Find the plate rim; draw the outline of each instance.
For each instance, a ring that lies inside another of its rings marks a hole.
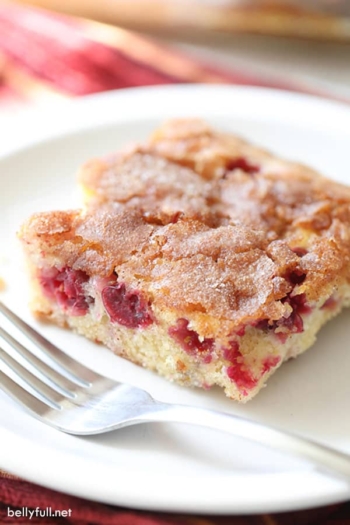
[[[159,86],[133,87],[87,95],[77,98],[58,101],[55,107],[36,107],[27,114],[16,116],[9,121],[5,119],[3,131],[7,133],[7,146],[0,145],[0,160],[20,151],[69,133],[76,133],[80,130],[94,129],[97,125],[101,126],[113,123],[117,114],[109,111],[97,116],[96,109],[103,108],[118,99],[134,99],[131,109],[136,120],[138,110],[145,111],[143,118],[152,118],[159,110],[159,104],[164,96],[168,97],[172,95],[190,97],[194,107],[202,94],[220,93],[222,97],[218,97],[213,105],[206,108],[209,116],[213,117],[222,115],[225,109],[222,105],[225,96],[230,94],[236,97],[243,97],[262,98],[266,101],[273,99],[275,104],[279,104],[279,109],[286,110],[287,104],[302,106],[314,115],[315,119],[319,120],[318,114],[319,106],[325,111],[337,114],[337,130],[340,126],[350,135],[348,120],[350,116],[350,104],[341,101],[324,98],[316,94],[306,94],[279,89],[251,86],[239,86],[223,84],[167,84]],[[141,97],[149,97],[157,99],[158,107],[152,108],[142,105]],[[22,126],[25,130],[32,126],[32,121],[35,116],[36,129],[34,133],[21,135],[18,128]],[[308,113],[297,114],[288,110],[289,118],[294,118],[301,123]],[[71,122],[65,118],[65,111],[70,111],[70,117],[78,119],[80,123],[77,127],[77,122]],[[89,112],[93,108],[95,112],[93,121],[90,121]],[[181,116],[181,111],[176,111],[177,115]],[[331,120],[328,125],[335,123]]]
[[[19,141],[0,151],[0,163],[39,145],[37,144],[54,141],[59,138],[101,127],[114,123],[121,125],[122,121],[117,122],[115,112],[99,115],[95,111],[105,108],[116,99],[127,101],[134,98],[138,100],[133,108],[132,119],[124,115],[124,121],[131,122],[136,118],[135,113],[141,105],[140,96],[152,99],[162,97],[168,98],[175,94],[179,97],[187,97],[193,101],[196,97],[221,92],[220,104],[211,108],[207,118],[222,115],[224,98],[230,95],[243,98],[262,98],[268,100],[274,99],[275,103],[282,104],[287,102],[308,107],[313,114],[321,105],[329,112],[342,116],[336,125],[350,124],[350,108],[341,102],[327,100],[320,97],[267,88],[213,85],[186,85],[155,86],[131,88],[88,96],[71,101],[66,101],[57,108],[38,116],[38,133],[31,136],[22,137]],[[184,504],[164,502],[164,506],[155,500],[137,501],[131,496],[128,504],[138,508],[176,512],[190,512],[212,514],[247,514],[293,510],[343,501],[349,498],[348,488],[342,482],[334,492],[327,499],[327,494],[306,495],[303,499],[290,497],[276,501],[261,501],[252,509],[244,500],[240,506],[236,501],[234,508],[229,504],[222,509],[212,504],[203,509],[198,509],[198,502],[188,501]],[[90,491],[87,497],[85,487],[70,487],[68,493],[111,504],[125,504],[125,499],[121,501],[110,495],[105,499],[102,494],[94,495],[90,482]],[[39,480],[26,468],[20,466],[17,457],[15,470],[11,468],[9,457],[3,458],[6,469],[20,475],[37,484]],[[67,492],[67,488],[62,477],[52,482],[49,476],[42,473],[41,478],[47,487]],[[70,111],[73,123],[65,122],[62,118],[63,108]],[[313,472],[309,474],[311,484],[317,485],[320,475]],[[94,119],[90,120],[84,114],[88,108],[94,111]],[[141,120],[158,117],[147,113]],[[28,115],[22,118],[27,122],[33,117]],[[350,125],[345,129],[350,138]],[[22,443],[27,440],[20,436]],[[257,478],[255,474],[247,477]],[[282,475],[278,473],[270,476]]]

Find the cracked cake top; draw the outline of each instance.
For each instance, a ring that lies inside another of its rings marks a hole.
[[[141,290],[155,308],[176,311],[177,318],[192,312],[201,320],[203,336],[211,337],[215,322],[238,326],[264,319],[275,320],[289,314],[290,304],[283,300],[290,294],[306,294],[308,301],[315,301],[328,290],[332,292],[336,283],[349,278],[350,232],[350,189],[323,177],[305,166],[282,160],[235,137],[215,132],[199,120],[171,121],[158,130],[148,142],[130,148],[108,159],[89,161],[78,174],[87,196],[87,206],[85,210],[36,214],[24,224],[20,234],[30,252],[34,255],[39,245],[46,264],[59,267],[70,266],[94,276],[107,277],[116,271],[120,279]]]

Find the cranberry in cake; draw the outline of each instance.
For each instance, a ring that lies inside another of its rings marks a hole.
[[[27,258],[33,286],[32,311],[42,318],[70,328],[94,341],[101,342],[117,354],[182,385],[208,388],[217,384],[232,399],[244,402],[252,398],[284,361],[303,352],[312,345],[321,326],[350,303],[350,189],[325,178],[306,166],[283,160],[237,137],[215,131],[199,120],[180,120],[166,123],[147,140],[107,158],[89,161],[79,172],[79,182],[84,191],[85,205],[81,210],[39,213],[28,219],[19,233]]]

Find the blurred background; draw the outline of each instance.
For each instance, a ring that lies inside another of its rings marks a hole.
[[[114,89],[137,86],[188,82],[225,83],[265,86],[314,94],[350,102],[350,0],[97,0],[31,0],[20,2],[0,0],[0,134],[5,126],[13,125],[15,116],[54,105],[58,101]]]

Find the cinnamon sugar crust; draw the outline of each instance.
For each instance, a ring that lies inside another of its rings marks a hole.
[[[93,160],[79,174],[79,180],[90,196],[90,203],[118,202],[125,205],[137,206],[150,215],[162,214],[171,218],[175,214],[182,213],[180,227],[166,228],[170,235],[164,250],[169,254],[170,243],[178,259],[192,257],[202,254],[203,247],[207,246],[206,255],[219,253],[225,267],[234,270],[231,259],[237,256],[238,244],[231,240],[239,237],[244,244],[254,236],[260,238],[250,247],[262,249],[279,269],[276,277],[295,270],[307,273],[308,277],[302,288],[313,300],[317,299],[319,287],[323,287],[338,277],[342,279],[349,276],[350,188],[330,180],[301,164],[280,159],[268,152],[254,146],[240,138],[215,131],[200,120],[180,120],[169,122],[157,130],[146,144],[138,145],[108,162],[108,168]],[[200,234],[198,223],[216,224]],[[240,271],[234,278],[237,286],[243,277]],[[292,250],[306,252],[299,258]],[[191,223],[194,216],[197,220],[196,227]]]
[[[155,307],[175,310],[179,317],[197,311],[236,325],[245,324],[261,318],[275,320],[288,314],[289,305],[280,301],[289,293],[306,293],[309,300],[315,301],[325,293],[325,289],[349,277],[349,224],[339,219],[340,204],[345,210],[344,194],[335,202],[333,183],[325,179],[317,178],[317,187],[313,193],[314,179],[310,180],[309,191],[303,202],[292,200],[292,195],[299,195],[299,189],[292,189],[288,195],[289,201],[277,197],[285,194],[274,192],[275,209],[279,207],[278,228],[273,220],[260,219],[260,229],[250,228],[246,214],[244,222],[237,217],[223,214],[223,204],[220,211],[203,214],[196,210],[190,196],[189,200],[192,213],[180,212],[176,205],[168,214],[162,207],[162,200],[157,207],[150,206],[147,195],[144,202],[138,197],[145,207],[136,206],[133,197],[127,203],[107,202],[90,207],[87,211],[43,213],[33,216],[23,227],[21,236],[30,251],[37,252],[39,243],[47,264],[60,266],[65,265],[85,272],[89,275],[107,276],[116,271],[120,279],[141,290]],[[320,206],[317,200],[322,183],[322,214],[327,209],[328,228],[317,228]],[[261,216],[266,212],[264,207],[258,207],[259,198],[255,194],[255,199],[247,202]],[[297,287],[290,279],[292,272],[307,277]],[[325,208],[323,203],[329,186],[331,195]],[[303,247],[302,257],[293,250]],[[278,239],[277,231],[284,233]],[[284,180],[283,189],[288,187]]]
[[[198,343],[207,348],[214,339],[224,345],[244,327],[272,326],[276,333],[287,329],[288,320],[301,315],[350,284],[350,188],[329,180],[303,165],[279,159],[239,138],[214,131],[202,121],[171,121],[163,126],[144,144],[134,146],[108,159],[91,161],[80,171],[79,180],[86,194],[86,208],[82,210],[41,213],[33,215],[23,226],[19,234],[35,272],[43,268],[69,268],[83,272],[92,280],[115,278],[129,289],[141,294],[143,303],[152,310],[145,318],[174,324],[178,320],[187,320],[199,336]],[[260,361],[260,378],[265,374],[266,361]],[[291,334],[302,331],[302,325],[292,328]],[[183,360],[175,368],[183,371]],[[294,350],[292,345],[281,360]],[[183,323],[178,331],[187,329]]]
[[[237,137],[214,131],[203,122],[195,120],[170,121],[159,129],[147,143],[139,145],[105,161],[91,161],[82,168],[78,178],[87,193],[89,201],[129,203],[144,207],[157,207],[167,212],[181,211],[199,213],[210,211],[243,223],[254,229],[263,230],[271,237],[291,236],[298,229],[306,229],[310,234],[329,229],[335,218],[348,225],[350,220],[349,204],[350,200],[350,188],[325,178],[313,170],[301,164],[283,160]]]
[[[87,212],[52,212],[35,215],[22,229],[21,238],[33,246],[38,238],[45,247],[46,257],[61,258],[70,266],[83,270],[90,275],[102,273],[107,276],[116,266],[130,280],[139,275],[153,284],[148,287],[148,293],[170,289],[170,295],[161,293],[159,299],[168,307],[197,308],[223,318],[239,320],[264,315],[279,316],[282,311],[272,305],[292,289],[285,275],[296,270],[308,275],[300,289],[315,300],[321,288],[339,278],[349,277],[350,234],[350,189],[327,179],[301,165],[280,160],[238,138],[215,132],[201,121],[174,121],[160,129],[149,142],[107,161],[92,161],[80,172],[80,180],[92,196]],[[243,158],[251,166],[257,166],[253,174],[239,168],[229,169],[237,158]],[[307,253],[301,257],[292,251],[301,248]]]

